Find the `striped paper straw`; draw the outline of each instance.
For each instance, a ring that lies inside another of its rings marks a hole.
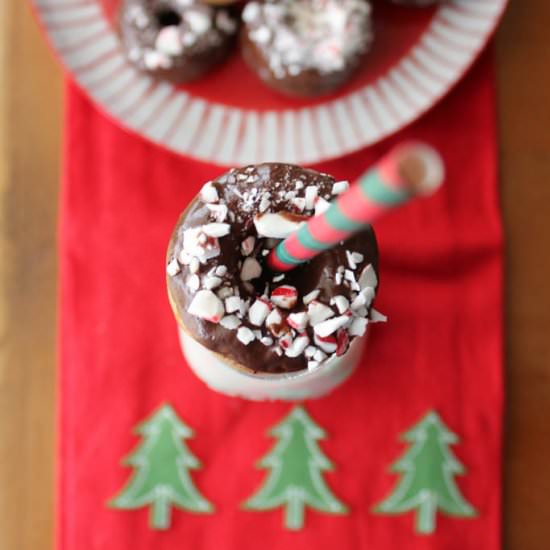
[[[443,182],[445,170],[443,162],[436,150],[424,143],[404,143],[391,151],[361,177],[358,181],[331,203],[327,211],[312,218],[284,240],[273,250],[268,258],[268,265],[275,271],[289,271],[298,265],[311,259],[325,250],[335,246],[371,224],[382,215],[397,206],[405,203],[415,196],[426,196],[432,194]]]

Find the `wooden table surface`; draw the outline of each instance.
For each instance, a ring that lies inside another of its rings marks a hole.
[[[62,87],[61,72],[47,48],[23,0],[0,0],[0,415],[0,550],[50,550],[53,545],[53,511],[55,387],[56,291],[56,221],[59,178]],[[550,547],[550,253],[550,215],[550,99],[550,2],[546,0],[513,0],[497,37],[502,194],[507,245],[506,272],[506,375],[508,399],[506,418],[504,481],[504,539],[508,550],[544,550]]]

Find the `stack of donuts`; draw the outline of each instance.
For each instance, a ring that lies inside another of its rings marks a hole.
[[[128,60],[140,70],[150,75],[176,83],[190,82],[199,78],[224,61],[239,43],[245,60],[264,83],[285,95],[310,97],[334,92],[352,77],[367,55],[373,40],[371,3],[367,0],[253,0],[245,3],[233,0],[123,0],[118,18],[118,29]],[[415,6],[433,4],[439,0],[390,0],[395,3]]]

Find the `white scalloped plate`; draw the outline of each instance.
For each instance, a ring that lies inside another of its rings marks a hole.
[[[363,73],[335,96],[309,101],[286,99],[268,90],[247,69],[237,53],[229,62],[199,83],[178,87],[154,80],[138,72],[126,61],[111,22],[117,0],[33,0],[37,14],[57,54],[76,81],[105,112],[125,127],[175,152],[222,165],[255,163],[272,160],[308,164],[341,156],[382,140],[415,120],[440,100],[459,80],[477,57],[493,33],[509,0],[450,0],[439,7],[426,10],[375,4],[375,28],[379,35]]]

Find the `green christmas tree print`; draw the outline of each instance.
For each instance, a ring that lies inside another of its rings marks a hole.
[[[207,513],[213,511],[213,507],[196,489],[188,471],[199,469],[200,463],[187,447],[184,440],[193,437],[193,431],[179,419],[176,413],[170,405],[165,404],[149,418],[136,428],[136,433],[143,437],[143,442],[125,459],[124,463],[136,469],[124,488],[110,503],[111,507],[127,510],[150,506],[150,525],[152,529],[163,530],[168,529],[171,523],[172,507],[200,513]]]
[[[258,467],[271,470],[264,484],[244,505],[246,509],[260,511],[284,507],[284,526],[290,530],[301,530],[304,525],[305,508],[308,506],[316,510],[334,514],[345,514],[348,508],[335,497],[327,486],[321,472],[333,470],[333,465],[322,452],[316,441],[326,438],[326,433],[312,420],[303,407],[297,406],[280,423],[270,430],[269,434],[278,439],[272,450],[258,463]]]
[[[476,511],[462,496],[455,482],[455,476],[465,474],[465,469],[452,452],[450,446],[459,443],[459,438],[444,423],[435,411],[431,411],[418,423],[401,437],[403,441],[411,443],[410,447],[398,461],[393,464],[390,470],[403,475],[391,495],[374,509],[378,512],[385,514],[400,514],[416,509],[415,529],[418,534],[428,535],[434,533],[436,526],[436,515],[438,510],[449,516],[467,518],[476,517]]]

